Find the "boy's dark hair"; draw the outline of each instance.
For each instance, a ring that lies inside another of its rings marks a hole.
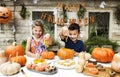
[[[78,32],[80,32],[80,28],[78,24],[77,23],[73,23],[67,28],[70,30],[78,30]]]

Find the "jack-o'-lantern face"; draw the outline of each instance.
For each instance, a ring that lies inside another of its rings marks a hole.
[[[7,23],[12,17],[12,14],[10,10],[6,7],[4,7],[0,6],[0,23],[5,24],[3,23]]]

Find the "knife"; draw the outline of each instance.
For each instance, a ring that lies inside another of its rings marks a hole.
[[[27,76],[23,69],[21,69],[21,71],[23,75],[23,77],[27,77]]]

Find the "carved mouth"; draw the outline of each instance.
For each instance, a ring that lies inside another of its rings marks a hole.
[[[7,19],[9,17],[0,16],[1,19]]]

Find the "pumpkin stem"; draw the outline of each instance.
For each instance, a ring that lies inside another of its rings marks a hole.
[[[15,46],[18,44],[15,42],[14,41],[12,45]]]
[[[10,53],[9,58],[10,59],[8,59],[10,63],[12,63],[11,59],[12,55]]]

